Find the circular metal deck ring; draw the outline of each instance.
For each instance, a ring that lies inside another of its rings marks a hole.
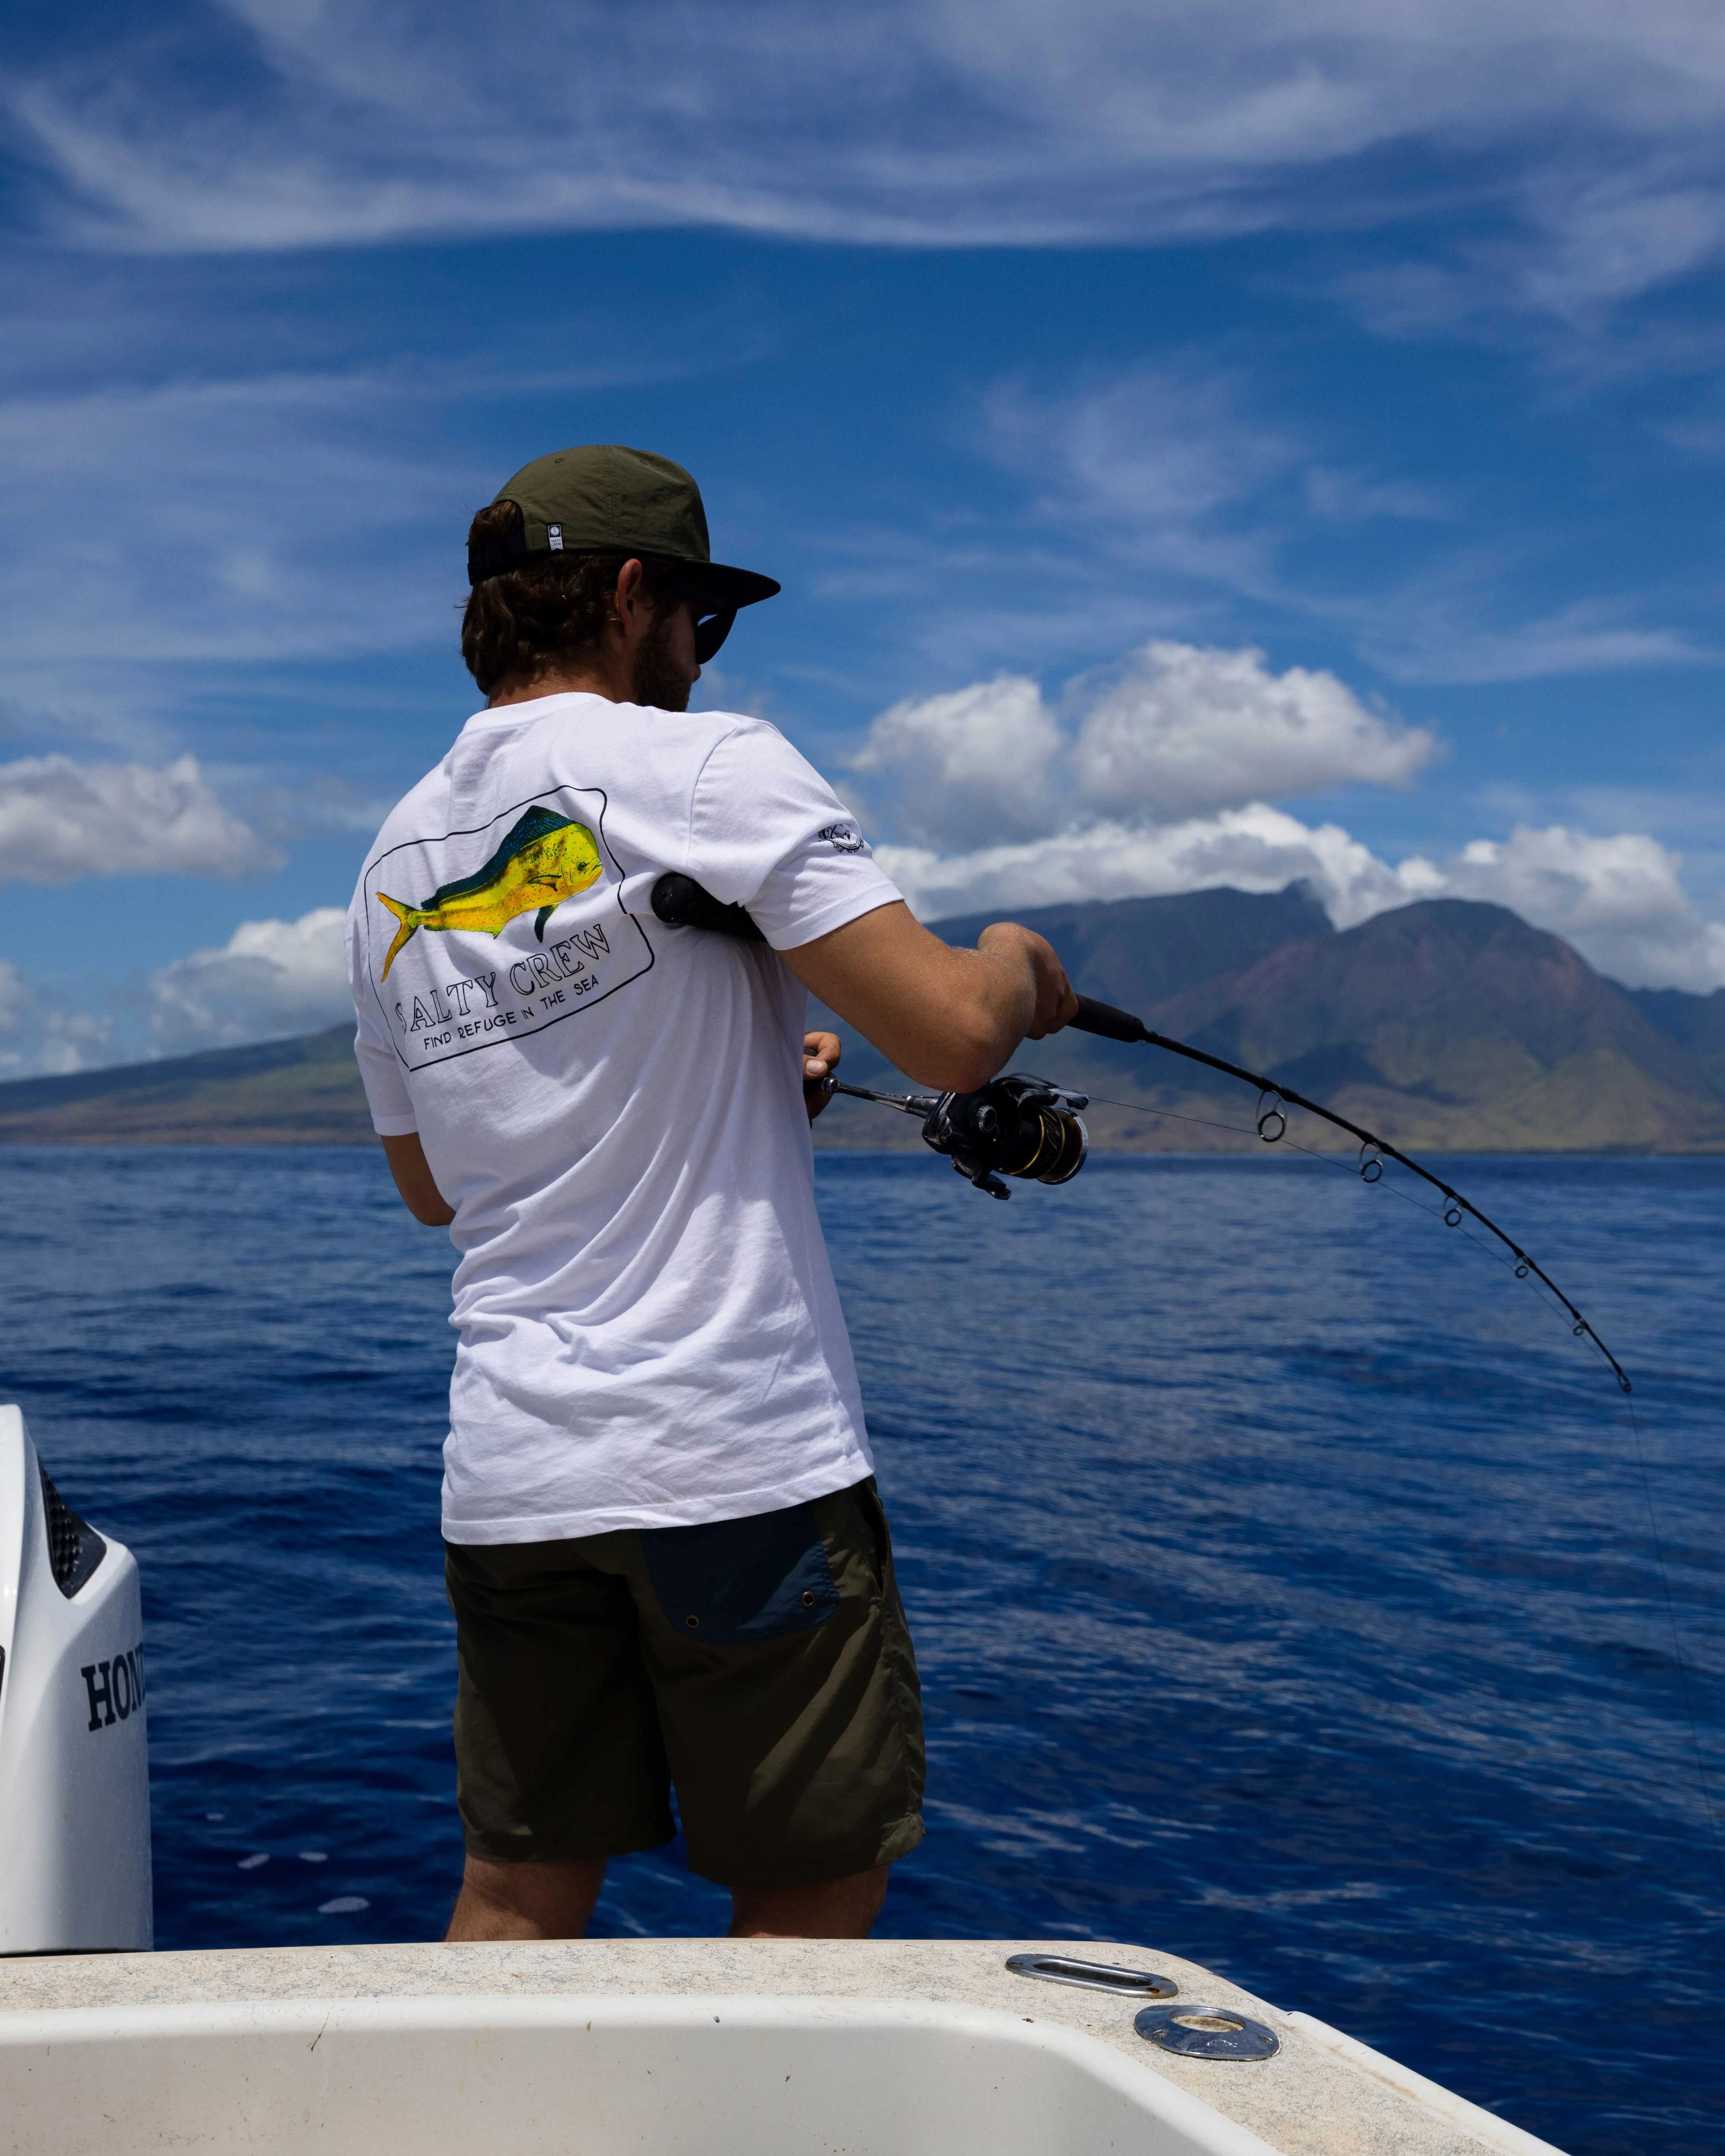
[[[1160,2048],[1181,2056],[1215,2060],[1261,2061],[1275,2056],[1280,2049],[1279,2037],[1266,2025],[1235,2010],[1193,2003],[1175,2007],[1162,2006],[1146,2008],[1135,2017],[1136,2032]]]
[[[1117,1967],[1062,1956],[1045,1954],[1019,1954],[1009,1958],[1004,1965],[1010,1973],[1043,1980],[1150,1999],[1164,1999],[1178,1996],[1178,1986],[1173,1979],[1153,1971]]]

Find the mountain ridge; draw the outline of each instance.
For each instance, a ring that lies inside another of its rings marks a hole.
[[[1015,916],[1050,937],[1081,991],[1134,1011],[1154,1028],[1271,1076],[1414,1150],[1725,1151],[1725,994],[1628,989],[1597,974],[1568,944],[1503,908],[1455,899],[1420,901],[1338,932],[1309,891],[1296,885],[1273,895],[1218,891],[1029,909]],[[372,1136],[346,1024],[321,1033],[105,1070],[0,1082],[0,1143],[368,1144]],[[1099,1150],[1258,1149],[1247,1097],[1240,1085],[1152,1050],[1069,1032],[1023,1047],[1014,1061],[1100,1097],[1086,1117]],[[816,1127],[822,1146],[917,1146],[914,1122],[840,1099]],[[852,1081],[896,1089],[906,1085],[869,1044],[850,1038],[842,1068]],[[991,916],[973,914],[932,924],[951,942],[971,942]],[[1341,1143],[1328,1127],[1313,1123],[1301,1142]]]

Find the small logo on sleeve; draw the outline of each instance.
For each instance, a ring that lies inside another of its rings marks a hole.
[[[865,843],[855,826],[848,823],[834,823],[820,829],[817,835],[829,844],[834,850],[842,854],[860,854],[865,850]]]

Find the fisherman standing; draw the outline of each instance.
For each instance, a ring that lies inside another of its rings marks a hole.
[[[580,1937],[612,1857],[670,1840],[674,1787],[692,1869],[732,1890],[735,1934],[864,1937],[879,1910],[891,1864],[920,1841],[924,1756],[918,1686],[847,1337],[815,1209],[809,1127],[839,1043],[803,1027],[810,990],[921,1085],[966,1091],[992,1078],[1019,1043],[1066,1023],[1076,1003],[1050,947],[1020,926],[992,926],[973,952],[950,948],[918,926],[820,775],[766,721],[685,706],[738,610],[777,593],[772,579],[711,562],[700,492],[680,466],[632,449],[585,446],[539,458],[472,521],[462,653],[487,703],[386,821],[354,895],[347,937],[361,1072],[398,1191],[418,1219],[450,1226],[457,1333],[442,1513],[459,1665],[454,1734],[466,1864],[451,1939]],[[660,921],[650,891],[668,870],[749,911],[766,941],[752,944]]]

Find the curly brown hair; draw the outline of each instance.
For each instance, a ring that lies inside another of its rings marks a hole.
[[[628,559],[641,559],[644,572],[643,596],[650,603],[658,597],[661,566],[651,557],[620,552],[572,552],[533,558],[521,567],[485,578],[473,587],[466,603],[461,629],[461,656],[482,693],[490,696],[507,676],[519,672],[531,681],[551,670],[555,663],[596,645],[613,612],[618,577]],[[505,500],[480,511],[471,522],[469,544],[498,540],[522,529],[522,511],[516,503]]]

